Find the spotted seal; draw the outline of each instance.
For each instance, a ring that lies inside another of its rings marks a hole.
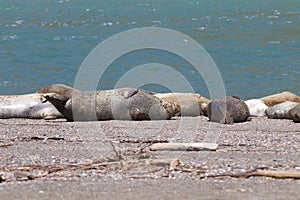
[[[250,115],[249,109],[248,108],[244,101],[239,98],[240,97],[232,96],[227,96],[227,97],[219,99],[213,100],[208,104],[208,115],[209,121],[214,122],[216,122],[224,124],[232,124],[235,122],[242,122],[247,121]]]
[[[0,118],[23,118],[46,119],[50,119],[63,118],[63,116],[50,102],[46,102],[44,95],[50,95],[54,93],[62,95],[66,95],[71,96],[74,89],[68,86],[61,84],[53,84],[44,87],[40,89],[35,93],[31,94],[17,95],[6,95],[0,96]]]
[[[36,93],[33,94],[17,95],[6,95],[0,96],[0,118],[23,118],[46,119],[52,119],[64,117],[63,116],[50,102],[45,102],[44,94]],[[47,93],[47,95],[51,95],[54,93]]]
[[[295,102],[287,101],[280,103],[268,108],[266,111],[266,114],[268,118],[277,119],[292,119],[292,118],[289,112],[290,112],[291,108],[292,109],[300,103]]]
[[[204,97],[199,94],[193,93],[157,93],[153,95],[164,101],[170,102],[175,104],[176,105],[180,108],[180,112],[177,114],[180,116],[196,116],[203,115],[207,116],[207,106],[210,101],[210,100]]]
[[[295,94],[292,93],[288,91],[284,91],[284,92],[267,96],[265,97],[260,98],[266,105],[270,107],[283,102],[288,101],[296,102],[300,103],[300,97]]]

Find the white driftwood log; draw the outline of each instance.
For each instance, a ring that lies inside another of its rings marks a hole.
[[[217,149],[218,148],[218,144],[214,143],[154,143],[156,144],[152,144],[149,148],[153,151],[161,151],[165,150],[170,151],[212,151]]]
[[[276,178],[289,178],[300,179],[300,172],[296,171],[285,171],[269,170],[262,170],[255,172],[254,176],[255,175],[260,176],[264,176]]]

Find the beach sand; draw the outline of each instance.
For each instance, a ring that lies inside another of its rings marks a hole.
[[[236,123],[232,125],[225,125],[207,122],[207,117],[199,116],[178,118],[166,121],[117,121],[85,122],[67,122],[63,119],[56,120],[4,119],[0,120],[0,189],[1,199],[299,199],[300,193],[300,180],[288,178],[281,179],[254,175],[258,170],[279,170],[300,172],[300,125],[288,120],[277,120],[260,117],[244,123]],[[219,144],[217,151],[149,151],[149,145],[157,142],[211,142]]]

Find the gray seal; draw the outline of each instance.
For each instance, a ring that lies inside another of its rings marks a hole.
[[[172,103],[161,100],[156,97],[152,93],[137,89],[129,88],[123,88],[121,89],[94,91],[75,91],[71,97],[68,95],[53,94],[49,95],[45,95],[45,98],[55,106],[65,117],[69,121],[83,121],[106,120],[162,120],[169,119],[174,116],[179,112],[179,108]]]
[[[295,102],[287,101],[280,103],[268,108],[265,112],[268,118],[277,119],[292,119],[291,114],[290,116],[289,111],[295,107],[295,106],[299,104],[300,103]]]
[[[300,104],[299,104],[295,106],[289,111],[289,114],[292,120],[295,122],[299,123],[300,121]]]
[[[242,101],[239,97],[233,96],[227,96],[227,97],[211,101],[208,105],[208,117],[211,122],[217,122],[223,124],[232,124],[236,122],[243,122],[247,121],[250,115],[250,113],[248,107],[243,100]]]

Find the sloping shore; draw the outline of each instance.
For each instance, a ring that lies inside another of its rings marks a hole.
[[[89,198],[114,199],[150,199],[154,198],[172,199],[176,198],[187,199],[280,199],[284,198],[297,199],[300,194],[299,188],[300,184],[300,179],[285,178],[281,179],[255,175],[254,171],[269,170],[291,172],[300,172],[300,125],[288,120],[278,120],[259,117],[247,122],[228,125],[207,122],[207,118],[202,117],[186,117],[165,121],[112,121],[90,122],[66,122],[62,120],[54,120],[6,119],[0,120],[0,187],[1,199],[85,199]],[[217,151],[149,151],[148,147],[154,142],[213,142],[219,145]]]

